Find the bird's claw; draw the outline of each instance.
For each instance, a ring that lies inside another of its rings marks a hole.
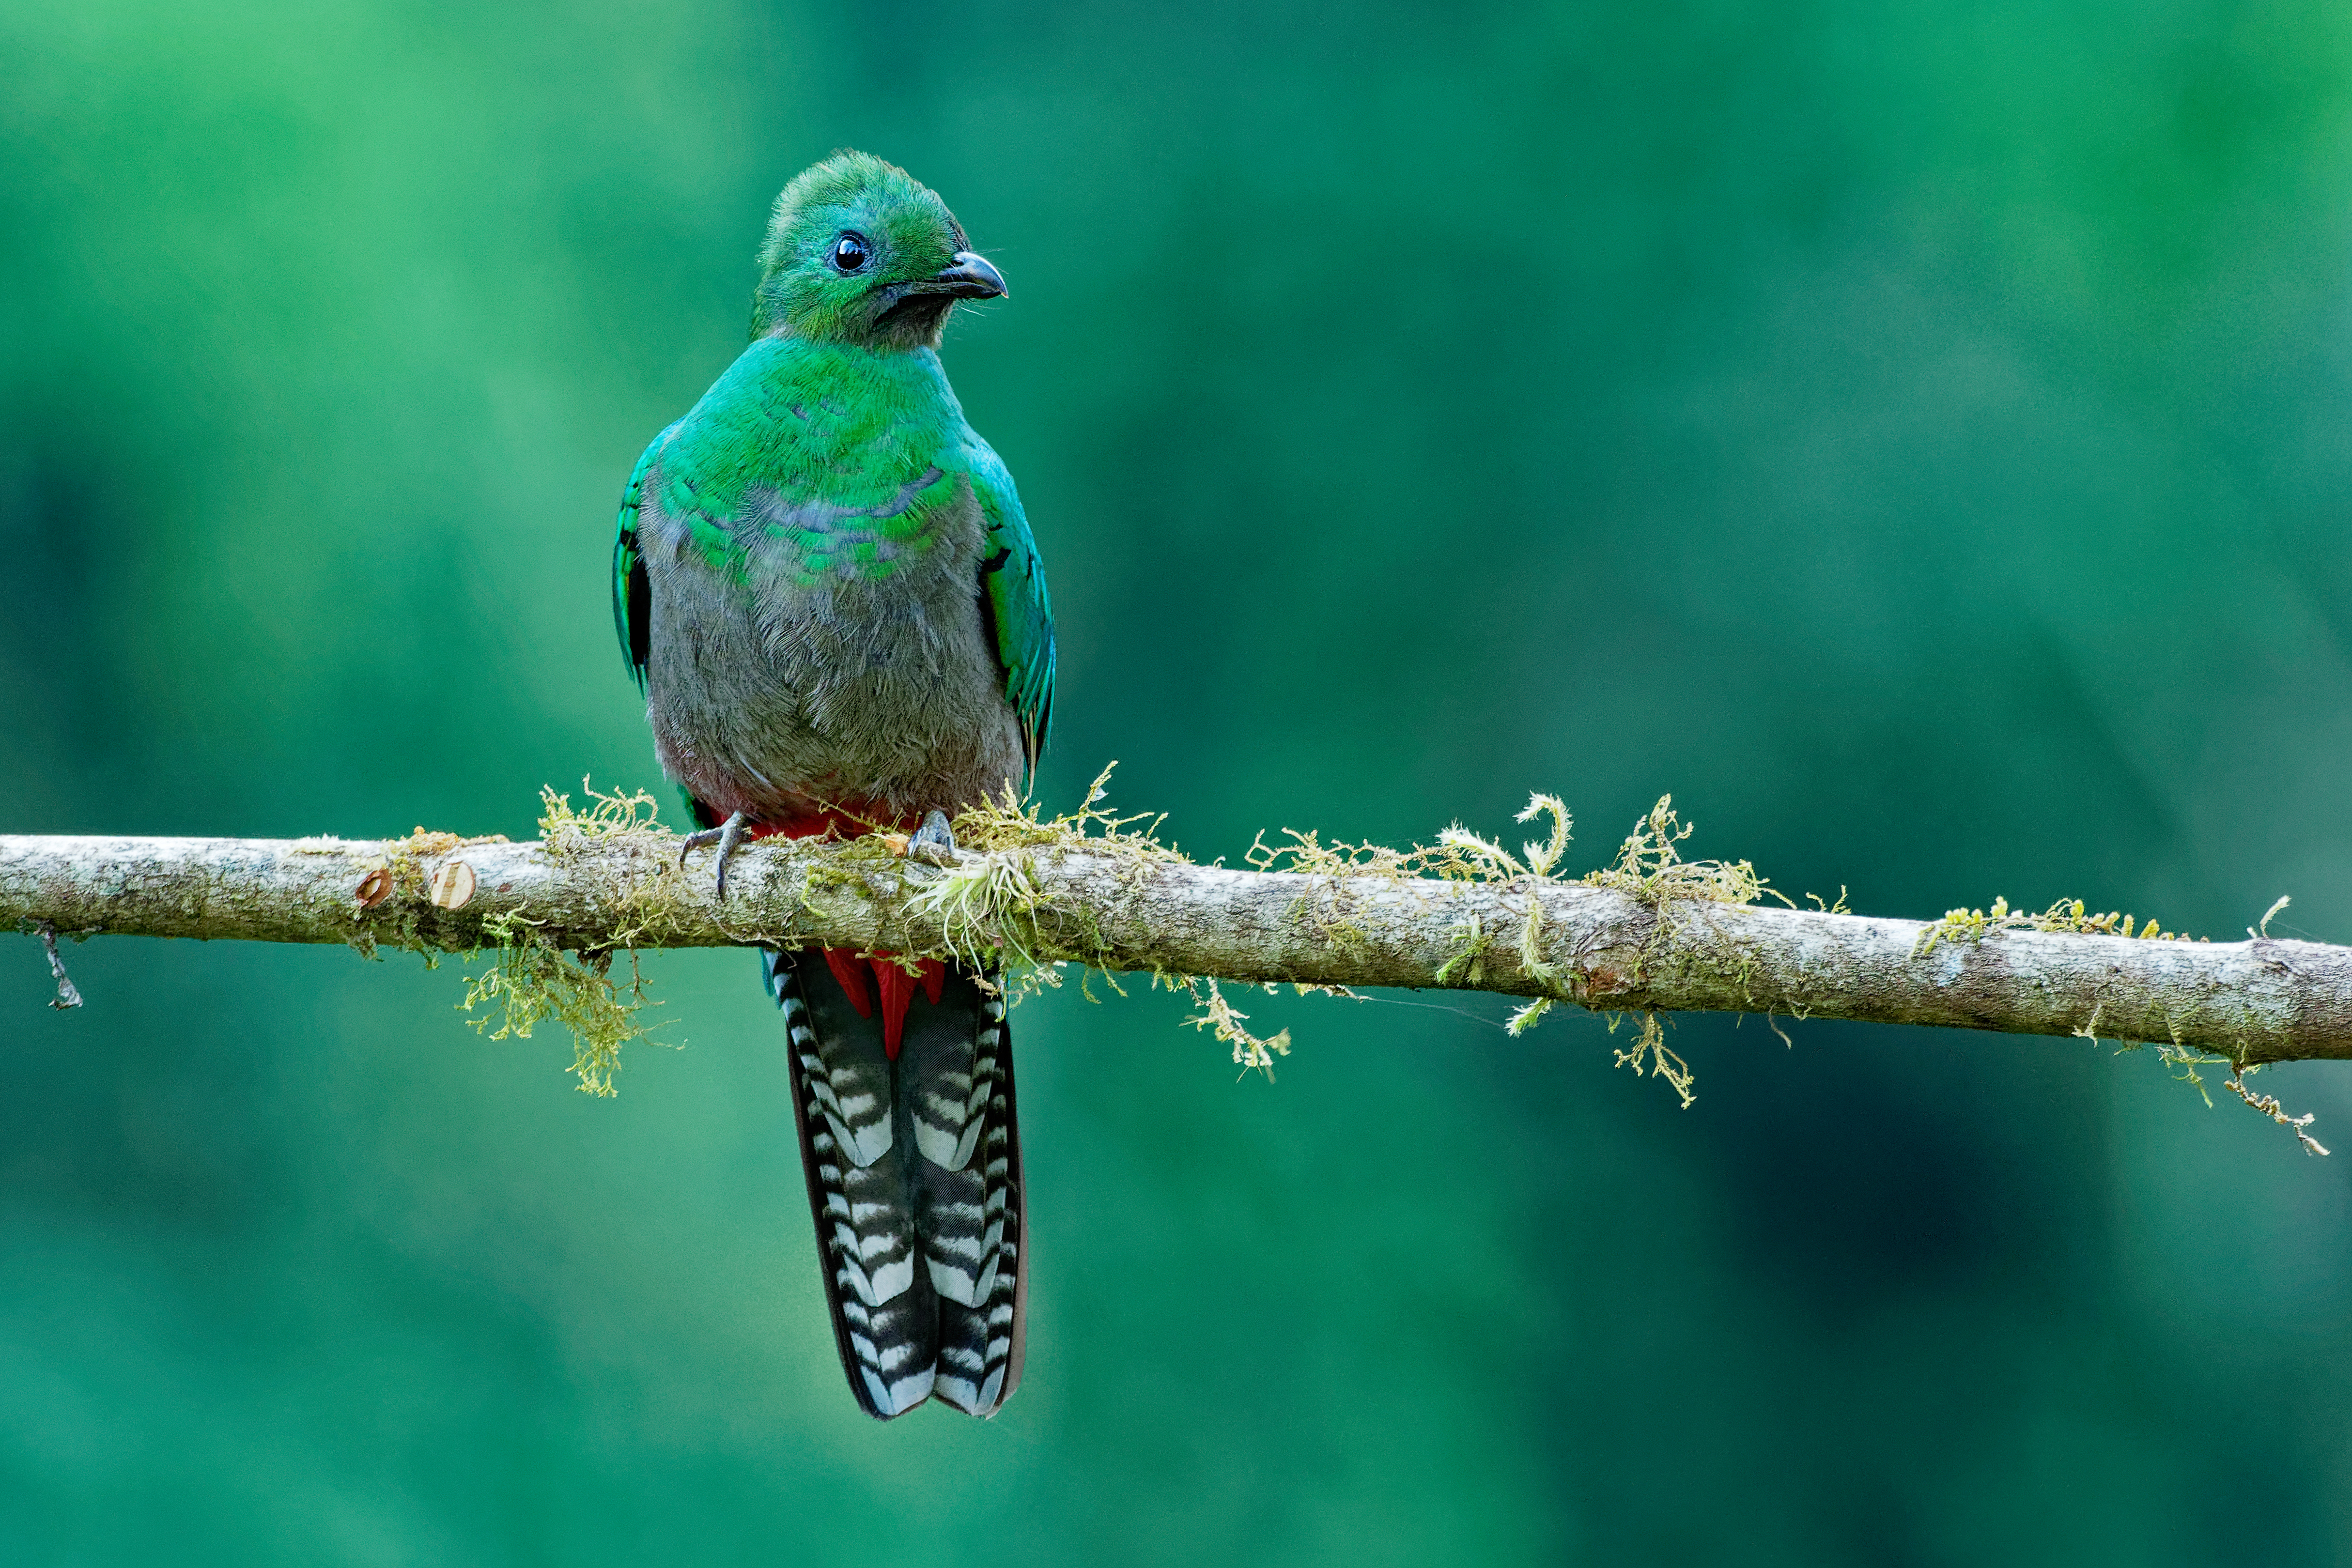
[[[728,868],[732,856],[743,839],[749,820],[746,813],[739,811],[730,816],[719,827],[698,831],[685,836],[681,843],[679,864],[683,866],[688,854],[694,850],[716,845],[716,897],[723,902],[726,893]]]
[[[933,809],[927,813],[921,825],[908,840],[906,852],[907,858],[941,866],[953,866],[958,848],[949,821],[942,811]]]

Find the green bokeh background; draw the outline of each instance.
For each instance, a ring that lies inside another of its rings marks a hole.
[[[1668,789],[1709,852],[1890,915],[2072,895],[2228,938],[2291,892],[2277,930],[2352,939],[2352,559],[2343,548],[2352,367],[2352,18],[2322,4],[1941,4],[943,5],[141,5],[0,8],[0,828],[21,831],[529,833],[540,784],[658,785],[605,609],[610,516],[634,456],[738,350],[765,204],[790,173],[840,144],[898,160],[944,193],[1014,293],[957,317],[947,361],[970,413],[1017,474],[1054,579],[1064,665],[1045,795],[1066,805],[1100,764],[1204,859],[1285,824],[1398,841],[1462,820],[1496,832],[1536,787],[1570,800],[1587,867]],[[2352,1558],[2352,1172],[2231,1103],[2210,1111],[2146,1054],[1956,1033],[1682,1019],[1697,1106],[1613,1069],[1601,1024],[1569,1015],[1510,1041],[1498,999],[1264,1002],[1299,1039],[1276,1085],[1244,1082],[1167,998],[1049,996],[1018,1014],[1035,1257],[1028,1381],[1001,1420],[866,1421],[839,1385],[802,1202],[773,1017],[740,954],[658,955],[647,965],[686,1050],[633,1051],[615,1102],[570,1092],[560,1040],[486,1044],[462,1027],[456,973],[323,951],[98,941],[70,956],[89,1007],[54,1015],[36,946],[0,940],[0,1561],[30,1563],[2328,1563]],[[2262,1082],[2352,1139],[2352,1080],[2305,1065]]]

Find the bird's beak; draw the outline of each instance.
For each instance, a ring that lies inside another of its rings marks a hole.
[[[959,298],[980,298],[1004,297],[1008,293],[1003,278],[994,267],[981,256],[967,251],[955,253],[950,266],[926,281],[925,292],[940,293]]]

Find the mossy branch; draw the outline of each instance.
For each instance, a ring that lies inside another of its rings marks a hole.
[[[0,837],[0,922],[79,937],[96,934],[393,946],[434,955],[500,950],[509,960],[470,999],[507,1008],[503,1028],[555,1016],[614,1045],[630,1032],[608,973],[614,955],[661,947],[817,945],[1004,961],[1016,987],[1053,982],[1064,964],[1191,986],[1202,1017],[1246,1065],[1265,1066],[1286,1041],[1255,1040],[1210,980],[1321,988],[1472,988],[1529,998],[1517,1027],[1559,1002],[1644,1019],[1626,1061],[1690,1087],[1649,1014],[1728,1011],[2149,1042],[2184,1062],[2215,1058],[2237,1071],[2289,1060],[2352,1058],[2352,948],[2250,935],[2242,943],[2190,942],[2064,904],[2039,916],[1958,910],[1934,923],[1762,904],[1775,894],[1746,862],[1684,862],[1677,847],[1688,834],[1664,800],[1638,824],[1612,866],[1570,882],[1559,874],[1570,826],[1564,805],[1538,796],[1527,816],[1550,818],[1550,831],[1518,855],[1458,827],[1413,850],[1321,842],[1311,833],[1253,850],[1249,870],[1192,863],[1134,822],[1101,812],[1099,788],[1077,814],[1055,820],[998,805],[965,814],[952,864],[908,860],[902,838],[762,841],[740,852],[723,907],[715,901],[707,853],[679,869],[677,839],[654,823],[646,800],[601,797],[583,813],[551,794],[541,840],[526,843],[420,832],[398,841]],[[610,1051],[583,1045],[583,1082],[609,1089]]]

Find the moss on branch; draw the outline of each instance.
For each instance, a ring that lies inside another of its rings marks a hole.
[[[64,932],[337,943],[486,959],[464,1002],[491,1036],[524,1035],[551,1019],[572,1030],[582,1087],[604,1094],[647,1005],[635,955],[652,947],[819,945],[915,956],[951,956],[1000,970],[1013,1000],[1064,980],[1141,971],[1191,997],[1193,1024],[1217,1036],[1244,1071],[1270,1071],[1290,1037],[1252,1033],[1234,987],[1475,988],[1521,998],[1515,1035],[1564,1003],[1634,1023],[1620,1062],[1693,1097],[1690,1067],[1666,1045],[1665,1014],[1701,1009],[1922,1024],[2150,1044],[2185,1073],[2205,1061],[2228,1065],[2232,1092],[2311,1144],[2304,1122],[2244,1086],[2252,1070],[2285,1060],[2352,1057],[2352,949],[2270,937],[2265,916],[2242,943],[2209,943],[2065,900],[2034,915],[1995,902],[1927,923],[1859,916],[1813,897],[1801,909],[1744,862],[1685,858],[1693,831],[1665,798],[1642,816],[1605,865],[1570,874],[1571,817],[1559,797],[1534,795],[1519,819],[1537,831],[1516,851],[1458,824],[1402,849],[1291,830],[1257,837],[1239,867],[1196,864],[1161,837],[1164,817],[1114,814],[1105,804],[1108,769],[1074,812],[1049,817],[1033,801],[985,801],[957,819],[958,853],[931,864],[891,833],[745,845],[721,904],[705,858],[686,863],[646,795],[547,796],[537,842],[419,831],[394,841],[0,838],[0,920]]]

